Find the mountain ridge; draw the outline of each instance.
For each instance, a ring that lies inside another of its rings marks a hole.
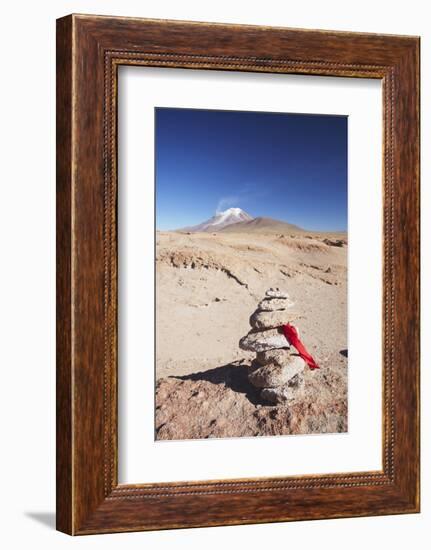
[[[225,233],[230,232],[246,232],[269,233],[304,233],[308,231],[294,224],[275,219],[268,217],[257,217],[252,220],[236,223],[221,229],[221,232]]]
[[[219,212],[207,220],[197,225],[185,227],[175,230],[175,232],[184,233],[196,233],[200,232],[209,233],[245,233],[293,235],[315,234],[334,235],[345,235],[348,231],[332,230],[334,231],[322,230],[315,230],[305,229],[299,226],[285,221],[263,216],[253,217],[249,214],[240,208],[230,208],[222,212]]]

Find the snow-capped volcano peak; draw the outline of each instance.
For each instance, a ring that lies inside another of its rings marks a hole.
[[[216,215],[210,220],[214,220],[213,225],[225,224],[226,225],[233,223],[236,223],[241,221],[245,221],[253,219],[252,217],[240,208],[230,208],[224,211],[216,213]],[[227,220],[230,223],[226,224]]]
[[[183,230],[194,232],[206,232],[217,231],[229,225],[241,222],[253,220],[253,217],[240,208],[236,207],[234,208],[230,208],[224,211],[216,213],[214,216],[200,224],[190,227],[183,228]]]
[[[217,212],[217,214],[227,215],[230,214],[239,215],[242,213],[247,214],[240,208],[236,207],[232,207],[225,210],[226,211]]]

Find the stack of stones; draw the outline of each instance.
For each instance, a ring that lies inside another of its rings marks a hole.
[[[257,308],[250,318],[250,324],[252,328],[248,334],[240,340],[239,345],[241,349],[255,352],[257,358],[253,361],[248,380],[257,388],[261,390],[261,396],[263,400],[273,404],[285,403],[295,398],[303,384],[303,378],[301,374],[304,369],[305,364],[303,360],[289,344],[282,330],[282,326],[299,317],[294,308],[294,304],[289,298],[288,294],[279,290],[279,288],[270,288],[266,293],[264,299],[259,303]]]

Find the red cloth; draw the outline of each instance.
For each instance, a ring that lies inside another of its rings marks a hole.
[[[308,352],[305,347],[300,340],[296,328],[288,323],[288,324],[282,326],[284,334],[290,345],[296,348],[297,351],[300,356],[308,365],[312,370],[320,368],[317,364],[313,358]]]

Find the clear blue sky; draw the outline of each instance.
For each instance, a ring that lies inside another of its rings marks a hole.
[[[285,221],[310,230],[347,230],[347,117],[338,116],[164,108],[156,108],[156,153],[156,229],[167,230],[197,224],[211,217],[216,211],[239,206],[254,217],[263,216]]]

